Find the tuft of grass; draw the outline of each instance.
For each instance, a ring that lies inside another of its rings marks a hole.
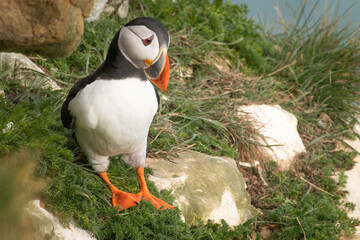
[[[270,75],[285,80],[286,90],[292,99],[291,104],[300,111],[305,111],[313,109],[317,109],[318,113],[326,114],[335,122],[340,122],[345,125],[349,123],[354,123],[357,114],[360,110],[358,106],[360,81],[359,69],[360,63],[358,60],[360,56],[359,30],[350,27],[350,25],[341,26],[340,23],[346,12],[341,15],[328,16],[324,15],[315,18],[314,10],[320,1],[316,1],[311,11],[307,14],[304,12],[306,1],[304,1],[299,10],[293,13],[294,17],[290,22],[283,21],[283,31],[277,35],[272,35],[270,39],[277,48],[277,54],[270,55],[269,59],[272,63],[272,68],[267,70]],[[302,19],[304,23],[300,24]]]

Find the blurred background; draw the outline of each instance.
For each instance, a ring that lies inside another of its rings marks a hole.
[[[357,0],[348,0],[344,1],[334,0],[311,0],[303,1],[273,0],[232,0],[231,2],[235,4],[246,4],[250,10],[249,15],[253,17],[255,21],[262,24],[266,30],[278,33],[280,31],[278,22],[279,22],[281,18],[280,13],[287,23],[294,18],[294,12],[299,13],[298,9],[300,9],[305,2],[305,15],[309,15],[313,10],[314,14],[313,17],[325,15],[330,18],[332,17],[345,15],[341,20],[340,27],[349,24],[353,27],[357,27],[360,22],[360,14],[356,14],[360,12],[360,2]],[[299,24],[301,24],[306,20],[302,18]]]

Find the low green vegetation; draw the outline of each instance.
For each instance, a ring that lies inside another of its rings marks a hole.
[[[264,213],[233,229],[224,222],[217,224],[200,222],[198,226],[189,226],[181,221],[180,211],[157,211],[150,203],[142,202],[141,206],[118,213],[110,204],[111,192],[91,168],[72,137],[72,133],[62,127],[59,110],[64,99],[63,91],[44,90],[34,85],[22,87],[13,79],[6,68],[0,69],[1,87],[5,92],[5,97],[0,97],[0,131],[12,122],[12,127],[0,135],[0,185],[3,190],[10,178],[7,169],[12,169],[15,175],[23,169],[34,168],[36,179],[46,185],[39,194],[46,207],[66,223],[73,218],[79,226],[91,231],[97,239],[261,239],[261,234],[271,234],[270,239],[339,239],[341,231],[352,234],[359,221],[346,217],[345,208],[352,209],[353,204],[344,204],[340,199],[346,194],[339,189],[347,182],[343,172],[352,166],[355,153],[335,150],[342,137],[356,137],[352,129],[358,109],[360,45],[355,30],[338,26],[338,18],[316,22],[312,27],[288,25],[280,35],[270,35],[262,32],[262,28],[250,19],[246,5],[235,6],[223,1],[157,0],[132,1],[129,19],[120,19],[116,16],[103,16],[98,22],[86,23],[83,42],[73,54],[66,58],[48,59],[34,55],[36,63],[43,67],[67,92],[74,82],[90,73],[104,60],[109,43],[118,29],[130,19],[141,16],[150,16],[162,21],[172,37],[169,52],[171,67],[171,78],[167,93],[161,96],[161,104],[150,130],[148,147],[149,155],[166,157],[187,149],[191,149],[213,155],[224,155],[243,161],[256,151],[257,144],[254,140],[257,134],[247,121],[240,121],[237,115],[237,107],[244,104],[257,103],[279,104],[297,116],[299,123],[298,128],[307,150],[299,159],[291,171],[279,172],[274,163],[263,163],[264,177],[269,186],[263,184],[256,170],[247,168],[243,172],[248,178],[247,184],[253,205]],[[136,192],[138,188],[135,170],[122,162],[119,157],[114,157],[109,172],[110,179],[117,186],[127,191]],[[15,204],[10,200],[16,198],[10,194],[0,200],[0,208],[4,216],[12,215]],[[148,182],[150,190],[156,195],[171,203],[174,199],[170,191],[157,192],[153,184]],[[16,157],[19,162],[18,169],[8,167],[4,163]],[[31,154],[37,166],[21,164]],[[38,187],[22,189],[28,190],[27,199],[39,191]],[[340,180],[337,184],[331,177],[338,170]],[[300,14],[297,18],[312,18]]]

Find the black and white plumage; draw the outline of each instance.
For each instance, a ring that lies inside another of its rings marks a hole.
[[[68,128],[73,124],[77,141],[97,172],[105,172],[109,165],[108,157],[122,153],[125,161],[137,168],[145,166],[147,136],[150,125],[158,107],[159,96],[145,74],[144,69],[150,67],[144,63],[145,59],[155,60],[162,57],[159,53],[161,49],[166,52],[169,45],[169,38],[163,25],[151,18],[139,18],[130,22],[118,31],[112,41],[105,62],[98,67],[95,72],[77,82],[70,91],[61,111],[61,118],[64,126]],[[151,42],[147,45],[146,41]]]

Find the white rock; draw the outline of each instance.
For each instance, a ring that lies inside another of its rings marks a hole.
[[[350,237],[346,235],[345,234],[341,235],[340,239],[343,240],[360,240],[360,226],[357,226],[356,228],[356,232],[354,236]]]
[[[348,178],[347,177],[347,182],[345,188],[345,190],[349,193],[345,195],[345,199],[347,202],[351,202],[357,205],[356,206],[354,210],[355,211],[348,212],[348,216],[354,218],[359,218],[360,220],[360,193],[359,189],[360,183],[360,157],[359,155],[354,159],[355,163],[354,167],[350,170],[346,171],[345,174]]]
[[[37,231],[37,239],[65,240],[94,240],[97,238],[92,237],[90,233],[86,231],[75,226],[74,224],[70,223],[68,227],[64,227],[59,220],[46,210],[40,206],[40,200],[34,200],[29,202],[28,206],[26,207],[26,211],[33,220],[35,227]]]
[[[360,194],[359,190],[360,182],[360,155],[357,155],[354,160],[355,164],[352,169],[344,172],[347,177],[347,182],[343,190],[348,192],[343,199],[344,201],[353,203],[356,205],[354,211],[347,211],[347,216],[360,219]],[[346,143],[358,152],[360,152],[360,138],[355,140],[344,140],[345,144]],[[360,240],[360,225],[356,229],[356,234],[352,238],[345,236],[340,237],[343,240]],[[338,179],[338,175],[334,176],[336,182]],[[356,126],[359,127],[359,124],[356,124],[354,130],[357,131]],[[345,149],[348,150],[350,149]]]
[[[108,15],[110,15],[115,12],[116,9],[112,5],[106,4],[105,9],[104,7],[103,12],[108,13]]]
[[[347,211],[347,215],[350,217],[360,219],[360,194],[359,190],[360,182],[360,155],[357,155],[353,160],[355,164],[352,168],[344,173],[347,177],[347,182],[343,190],[344,190],[348,193],[343,198],[344,201],[354,203],[355,207],[354,211]],[[355,149],[360,154],[360,139],[356,138],[358,139],[352,140],[346,139],[342,140],[352,148],[342,146],[337,149],[339,150],[352,151]],[[341,240],[360,240],[360,226],[357,226],[355,235],[353,237],[349,237],[345,235],[341,235]],[[354,132],[360,135],[360,117],[354,127]],[[337,172],[333,177],[338,182],[339,177]]]
[[[11,131],[11,129],[14,125],[14,123],[13,122],[9,122],[6,126],[6,127],[2,129],[2,131],[4,134],[8,132],[10,129]]]
[[[17,53],[1,52],[0,55],[0,61],[1,67],[4,67],[4,65],[7,65],[12,68],[14,67],[31,69],[40,73],[42,73],[44,74],[43,70],[40,68],[33,62],[28,58],[22,54]]]
[[[214,157],[192,151],[187,151],[179,154],[179,158],[174,158],[169,161],[162,159],[148,159],[148,165],[154,170],[154,174],[149,176],[149,180],[154,182],[156,186],[159,190],[163,189],[172,190],[176,199],[174,205],[180,208],[185,221],[190,224],[196,224],[198,217],[206,222],[209,219],[220,224],[222,218],[231,226],[235,226],[243,223],[259,213],[250,203],[249,197],[246,191],[246,185],[240,172],[239,172],[233,159],[224,157]]]
[[[213,209],[212,211],[207,218],[210,219],[214,220],[216,222],[221,222],[221,219],[227,219],[227,223],[231,226],[235,226],[239,224],[241,222],[239,214],[233,196],[230,191],[226,190],[223,194],[221,199],[221,203],[218,208]],[[233,216],[231,218],[227,217],[229,216]]]
[[[88,18],[86,18],[86,21],[90,22],[95,21],[99,19],[101,14],[103,11],[108,1],[109,0],[94,0],[93,7]]]
[[[348,177],[345,189],[348,193],[345,197],[345,200],[356,204],[355,210],[351,212],[347,212],[349,217],[358,218],[360,219],[360,193],[359,189],[360,183],[360,155],[357,155],[354,160],[355,164],[352,169],[349,170],[344,173]],[[359,152],[360,152],[360,139],[355,139],[357,140],[343,140],[354,149]]]
[[[358,117],[358,122],[355,124],[354,129],[355,132],[360,135],[360,122],[359,124],[360,120]]]
[[[32,85],[34,81],[43,88],[49,88],[53,90],[57,90],[61,88],[53,81],[45,75],[44,71],[28,58],[22,54],[17,53],[0,52],[0,69],[8,68],[12,77],[17,81],[20,81],[22,85],[28,86]]]
[[[262,151],[271,157],[275,161],[278,163],[281,170],[288,170],[295,159],[295,156],[300,153],[306,151],[305,147],[297,131],[297,120],[294,115],[284,110],[278,105],[268,105],[265,104],[261,105],[240,106],[238,109],[239,116],[244,117],[249,116],[254,120],[253,127],[257,129],[260,134],[264,137],[265,141],[259,137],[260,138],[254,139],[267,147],[261,147]]]
[[[347,214],[350,217],[360,219],[360,194],[359,190],[360,182],[360,155],[359,155],[354,159],[355,163],[355,166],[350,170],[345,172],[345,175],[348,177],[345,189],[348,193],[344,198],[345,201],[353,203],[356,205],[354,211],[348,211]],[[359,226],[357,227],[356,228],[356,234],[350,239],[355,240],[360,240],[360,226]],[[360,149],[357,150],[360,151]]]
[[[128,16],[129,6],[129,0],[123,0],[117,11],[118,16],[121,18],[126,18]]]

